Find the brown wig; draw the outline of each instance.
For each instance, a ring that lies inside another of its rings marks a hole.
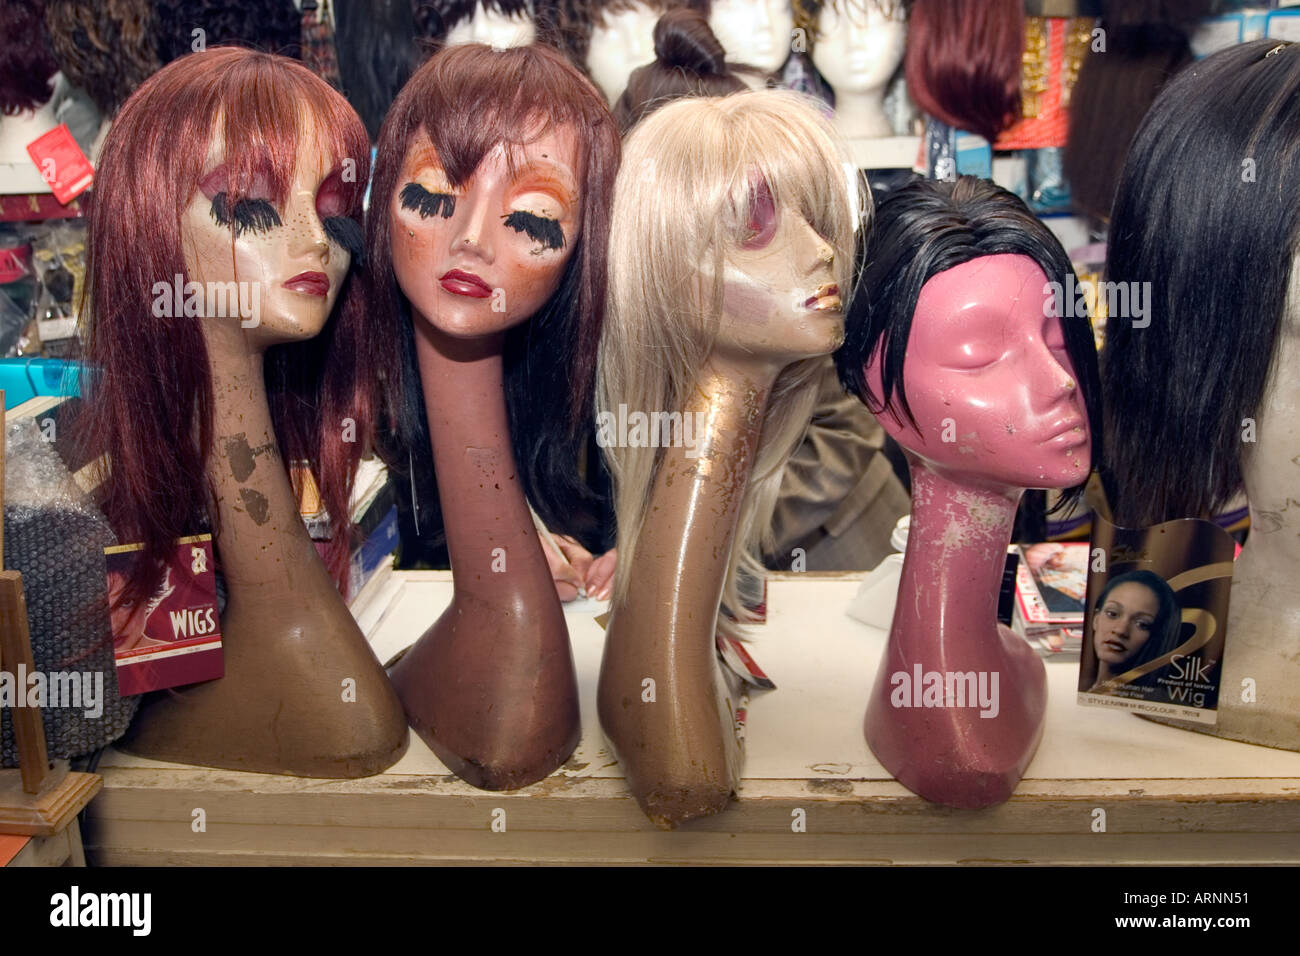
[[[559,53],[539,44],[496,51],[480,43],[446,47],[418,69],[394,102],[381,131],[367,225],[367,245],[373,265],[370,307],[400,338],[401,449],[388,457],[397,468],[411,467],[418,509],[437,510],[429,436],[414,355],[414,335],[409,307],[392,270],[389,213],[404,158],[415,135],[425,131],[453,188],[469,180],[485,156],[499,144],[518,145],[539,117],[550,127],[572,126],[581,145],[582,230],[555,294],[534,317],[506,332],[504,355],[506,403],[513,446],[526,496],[550,529],[582,533],[578,504],[586,497],[575,467],[592,418],[594,373],[605,303],[606,253],[613,186],[620,153],[618,130],[598,90]]]
[[[106,0],[92,5],[78,0],[46,0],[45,20],[51,44],[61,70],[70,82],[86,92],[104,116],[111,117],[131,93],[160,66],[156,49],[156,24],[153,4],[147,0]]]
[[[614,108],[614,115],[621,132],[625,133],[643,117],[668,101],[681,96],[720,96],[749,89],[745,83],[735,75],[727,65],[725,51],[709,26],[707,17],[698,10],[679,8],[661,15],[654,28],[655,61],[632,71],[624,91]]]
[[[1090,53],[1085,57],[1072,95],[1064,169],[1075,208],[1098,222],[1106,223],[1127,152],[1143,119],[1165,84],[1194,59],[1188,39],[1197,22],[1208,13],[1212,0],[1112,0],[1104,5],[1102,24],[1106,44],[1105,52]]]
[[[993,142],[999,133],[1020,118],[1021,61],[1024,42],[1024,13],[1022,0],[914,0],[910,16],[905,61],[905,73],[910,97],[924,112],[953,127],[974,132]]]
[[[342,183],[348,218],[359,233],[362,197],[369,170],[369,145],[360,121],[340,95],[298,62],[245,49],[217,47],[176,60],[146,81],[123,105],[104,144],[88,221],[87,289],[82,293],[81,314],[87,318],[87,399],[79,430],[91,460],[107,455],[102,507],[120,540],[144,543],[127,588],[136,599],[153,595],[176,540],[216,513],[206,467],[213,442],[213,390],[201,317],[157,317],[152,307],[154,282],[185,272],[180,219],[200,183],[212,136],[219,127],[224,138],[230,200],[235,202],[262,174],[270,177],[276,206],[284,204],[297,161],[301,117],[311,115],[337,169],[355,162],[355,181]],[[388,349],[387,329],[368,324],[359,283],[347,278],[332,316],[316,339],[271,347],[264,358],[268,403],[284,462],[308,461],[336,530],[328,562],[337,581],[347,572],[350,488],[375,410],[373,377]],[[345,442],[339,423],[349,417],[358,424],[357,441]]]
[[[0,44],[0,115],[15,115],[35,109],[48,101],[52,94],[50,82],[59,67],[51,52],[43,22],[44,0],[0,0],[0,23],[4,24],[6,37]]]

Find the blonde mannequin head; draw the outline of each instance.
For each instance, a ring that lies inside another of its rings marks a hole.
[[[681,410],[725,331],[724,276],[750,218],[756,180],[765,183],[780,215],[793,214],[807,223],[833,255],[830,268],[845,300],[851,287],[855,223],[866,194],[838,136],[813,101],[787,90],[761,90],[714,98],[683,98],[664,106],[643,120],[628,136],[616,185],[610,235],[607,310],[598,363],[598,407],[613,413],[621,403],[629,410],[672,412]],[[767,401],[758,448],[741,505],[723,598],[733,613],[740,609],[736,572],[741,568],[762,575],[756,552],[767,532],[786,458],[804,436],[817,390],[807,387],[820,358],[839,343],[807,350],[806,335],[777,375]],[[663,450],[657,447],[610,447],[604,450],[614,477],[620,559],[615,585],[615,602],[625,598],[632,559]]]

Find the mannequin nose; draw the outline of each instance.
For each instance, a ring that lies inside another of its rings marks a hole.
[[[490,222],[486,202],[478,202],[471,206],[467,203],[458,203],[457,213],[464,212],[453,234],[452,247],[453,252],[464,252],[478,257],[487,262],[492,262],[493,256],[488,230]]]

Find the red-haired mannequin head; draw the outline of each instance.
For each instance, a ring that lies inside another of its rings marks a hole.
[[[194,202],[212,200],[211,220],[230,229],[231,261],[240,280],[239,235],[253,228],[274,237],[295,185],[304,143],[313,138],[325,175],[308,215],[337,262],[346,262],[332,306],[324,305],[320,334],[278,334],[240,321],[255,352],[265,347],[265,386],[283,460],[310,462],[337,529],[332,567],[338,575],[347,558],[347,497],[374,410],[374,375],[385,347],[383,329],[364,329],[359,283],[348,279],[361,250],[359,219],[369,165],[367,136],[360,120],[342,97],[302,65],[282,57],[236,48],[215,48],[178,59],[151,76],[124,104],[103,147],[89,218],[88,286],[82,306],[89,325],[88,358],[91,367],[84,436],[94,453],[108,455],[103,494],[104,511],[121,539],[146,545],[131,579],[130,594],[144,597],[157,585],[172,540],[193,531],[213,509],[206,467],[213,447],[213,388],[204,323],[239,321],[182,314],[162,307],[158,286],[189,281]],[[238,214],[252,206],[264,223],[251,228]],[[218,191],[227,216],[218,215]]]

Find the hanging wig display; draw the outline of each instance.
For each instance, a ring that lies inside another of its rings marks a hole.
[[[44,0],[0,0],[0,22],[4,23],[6,35],[0,46],[0,115],[14,115],[37,108],[47,102],[52,94],[50,82],[59,67],[51,52],[43,22]]]
[[[89,4],[75,0],[47,0],[45,18],[51,44],[60,68],[69,81],[87,93],[103,115],[111,117],[130,94],[160,66],[157,51],[157,22],[154,5],[146,0],[107,0],[103,3]]]
[[[1193,60],[1188,38],[1196,23],[1208,13],[1213,0],[1108,0],[1103,6],[1104,53],[1098,50],[1084,57],[1072,96],[1064,168],[1076,209],[1101,222],[1107,221],[1124,160],[1135,134],[1152,103],[1170,78]]]
[[[905,69],[909,95],[923,111],[953,127],[977,133],[992,142],[1000,132],[1018,119],[1021,111],[1021,60],[1024,37],[1024,14],[1022,0],[915,0],[910,14]]]
[[[217,45],[243,46],[294,58],[300,57],[301,19],[293,0],[157,0],[157,51],[161,63],[165,64],[183,55]]]
[[[393,101],[423,58],[417,39],[417,20],[410,0],[335,0],[334,6],[336,22],[335,43],[343,92],[363,120],[371,143],[376,142],[385,116]]]

